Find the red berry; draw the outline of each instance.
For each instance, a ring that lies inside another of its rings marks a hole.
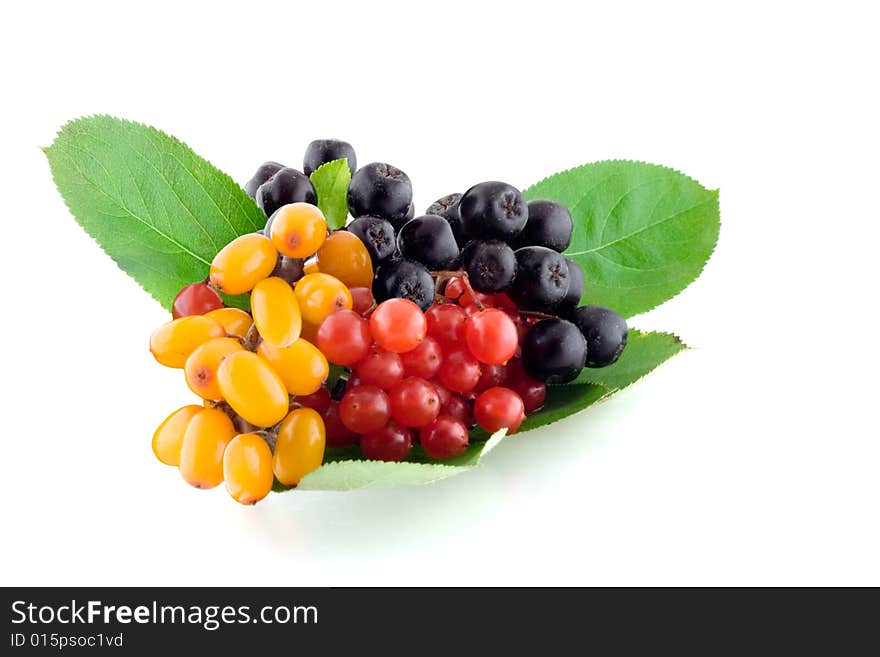
[[[316,340],[316,345],[329,361],[338,365],[350,366],[358,362],[366,356],[372,343],[372,339],[368,321],[352,310],[342,309],[326,317],[318,328]]]
[[[468,427],[473,426],[474,422],[470,405],[465,399],[458,395],[451,395],[441,406],[441,413],[451,416],[461,421]]]
[[[296,396],[293,401],[303,407],[311,408],[322,415],[326,412],[330,405],[331,401],[331,397],[329,391],[326,387],[321,387],[315,392],[309,395]]]
[[[468,305],[474,301],[468,292],[463,280],[457,276],[449,280],[446,285],[444,291],[444,296],[453,301],[458,302],[462,305]],[[463,297],[467,296],[467,302],[464,302]]]
[[[420,431],[420,441],[425,452],[434,459],[446,459],[454,457],[462,453],[468,445],[468,430],[464,423],[450,415],[442,414]]]
[[[546,383],[526,377],[511,384],[512,389],[521,397],[524,405],[524,413],[530,414],[539,409],[544,405],[546,398]]]
[[[481,375],[480,363],[468,352],[462,349],[458,349],[446,353],[437,375],[441,384],[452,391],[464,394],[469,393],[475,388]]]
[[[405,427],[421,427],[433,421],[438,415],[440,411],[440,404],[439,395],[435,386],[426,380],[416,377],[408,377],[393,387],[389,393],[391,410],[391,414],[395,422]]]
[[[450,391],[440,384],[435,380],[431,380],[430,383],[435,386],[438,394],[438,398],[442,407],[450,398],[452,394]]]
[[[488,308],[469,317],[466,323],[466,340],[468,348],[477,360],[483,363],[492,364],[503,364],[513,357],[518,345],[518,337],[515,323],[506,312],[493,308]]]
[[[458,306],[446,303],[432,306],[425,314],[428,328],[428,334],[439,342],[444,349],[460,346],[465,337],[465,323],[467,316],[464,310]]]
[[[350,430],[356,433],[364,434],[379,430],[390,420],[390,406],[388,397],[382,390],[375,386],[362,384],[350,390],[347,389],[339,404],[339,413],[342,423]]]
[[[495,386],[502,385],[507,379],[507,370],[506,365],[495,364],[481,366],[481,375],[474,390],[478,393]]]
[[[412,433],[407,429],[392,422],[377,431],[366,434],[361,437],[359,442],[361,450],[365,458],[373,460],[392,461],[403,461],[410,453],[412,446]]]
[[[339,448],[348,446],[354,443],[356,438],[356,434],[350,430],[342,423],[339,411],[339,402],[331,401],[327,409],[322,415],[325,424],[326,442],[327,446]]]
[[[478,395],[474,403],[474,416],[478,424],[488,432],[492,433],[502,428],[507,428],[509,433],[516,432],[525,417],[523,401],[518,394],[509,388],[501,387],[493,387]]]
[[[414,376],[429,379],[434,376],[439,368],[442,361],[442,351],[439,344],[434,338],[427,336],[417,348],[411,351],[405,353],[400,356],[406,376]]]
[[[389,390],[396,384],[404,379],[404,367],[400,355],[392,352],[380,350],[373,350],[362,360],[356,365],[355,370],[360,384],[374,385],[383,390]]]
[[[349,290],[352,297],[352,310],[360,315],[364,315],[374,306],[374,298],[369,287],[354,287]]]
[[[427,329],[426,319],[419,306],[407,299],[399,298],[392,298],[381,303],[370,316],[370,327],[373,338],[381,348],[397,353],[404,353],[416,348],[426,335]]]
[[[172,310],[172,316],[175,320],[180,317],[203,314],[223,307],[223,302],[218,293],[205,282],[188,285],[182,288],[173,301]]]

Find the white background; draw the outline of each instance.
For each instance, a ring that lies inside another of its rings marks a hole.
[[[5,10],[0,47],[2,71],[2,323],[0,449],[0,584],[309,584],[880,584],[877,286],[880,186],[877,21],[865,3],[584,3],[543,1],[539,3],[206,3],[16,3]],[[232,502],[223,490],[195,491],[152,457],[149,437],[167,412],[191,400],[180,375],[151,361],[146,339],[167,314],[107,258],[73,221],[57,194],[41,151],[65,120],[91,113],[109,113],[161,126],[242,182],[267,158],[298,166],[306,143],[315,137],[338,136],[354,142],[360,161],[385,160],[403,167],[414,181],[417,206],[486,178],[525,186],[552,172],[601,158],[633,158],[675,166],[720,192],[723,224],[718,250],[699,281],[665,306],[631,321],[638,328],[673,330],[695,348],[590,412],[502,444],[480,470],[430,486],[349,493],[287,493],[248,509]]]

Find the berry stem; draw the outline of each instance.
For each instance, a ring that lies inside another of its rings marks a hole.
[[[242,343],[244,348],[252,352],[256,352],[258,346],[261,340],[256,324],[252,324]]]
[[[476,306],[480,311],[484,310],[484,306],[471,286],[467,272],[463,270],[457,270],[453,271],[447,270],[438,270],[430,273],[436,279],[435,286],[435,295],[439,293],[439,289],[442,284],[452,278],[460,278],[462,281],[467,291],[473,298]]]

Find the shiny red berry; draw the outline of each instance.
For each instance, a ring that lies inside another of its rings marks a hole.
[[[436,459],[448,459],[459,455],[467,448],[469,438],[468,430],[464,423],[449,415],[441,414],[431,423],[423,427],[419,434],[422,447],[429,456]]]
[[[172,310],[172,316],[175,320],[180,317],[195,315],[202,315],[206,313],[223,307],[223,302],[218,293],[206,283],[202,282],[188,285],[182,288],[173,301]]]

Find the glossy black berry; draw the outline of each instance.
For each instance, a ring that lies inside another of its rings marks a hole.
[[[415,207],[413,203],[411,203],[407,212],[401,221],[399,225],[401,225],[414,218],[415,216]]]
[[[363,216],[357,218],[348,225],[347,230],[357,236],[364,244],[371,257],[374,267],[391,256],[396,250],[396,238],[393,226],[387,220],[377,217]]]
[[[350,214],[355,217],[366,215],[378,216],[398,225],[406,217],[412,203],[412,187],[409,177],[401,170],[391,165],[383,163],[371,163],[357,170],[350,183],[347,198]]]
[[[585,282],[583,271],[577,262],[567,257],[564,257],[568,267],[569,281],[568,290],[557,308],[557,313],[561,316],[568,316],[578,305],[582,296]]]
[[[449,223],[459,247],[462,248],[470,241],[463,231],[459,204],[462,194],[458,193],[454,193],[443,197],[432,203],[425,213],[444,217]]]
[[[410,220],[401,227],[398,236],[398,247],[402,256],[407,259],[422,263],[430,270],[448,270],[457,266],[460,253],[451,228],[448,222],[442,217],[435,215],[425,215]]]
[[[270,217],[281,206],[297,202],[317,203],[316,193],[308,177],[300,171],[290,168],[281,168],[258,188],[255,197],[256,204]]]
[[[467,274],[472,287],[479,292],[490,293],[499,292],[507,289],[514,280],[517,264],[514,252],[506,243],[499,240],[471,241],[462,252],[462,265]]]
[[[301,259],[279,255],[278,263],[271,275],[277,277],[281,278],[291,284],[291,285],[304,276],[304,261]]]
[[[522,247],[515,251],[517,266],[516,276],[508,291],[509,295],[518,306],[523,309],[542,311],[552,311],[564,299],[569,287],[569,276],[568,265],[563,255],[545,247]]]
[[[534,200],[527,203],[528,213],[528,219],[525,226],[514,242],[519,246],[543,246],[562,253],[570,245],[573,228],[572,218],[567,208],[562,204],[547,200]]]
[[[379,267],[373,282],[372,289],[373,295],[377,303],[393,298],[406,298],[417,304],[423,311],[428,309],[433,302],[435,289],[433,280],[430,273],[422,264],[404,259],[400,259],[384,263]]]
[[[473,239],[496,239],[510,241],[518,235],[526,224],[528,217],[527,205],[520,191],[507,183],[491,181],[477,184],[464,193],[459,202],[459,208],[464,234]]]
[[[353,176],[357,168],[355,151],[349,142],[333,139],[319,139],[311,142],[306,149],[303,165],[303,172],[308,176],[323,164],[336,160],[346,158],[350,170]]]
[[[587,353],[586,366],[593,368],[602,367],[612,364],[619,358],[627,343],[628,329],[626,321],[617,313],[607,308],[599,306],[583,306],[576,309],[572,314],[572,320],[584,336],[587,344]]]
[[[522,342],[522,363],[525,370],[531,377],[547,383],[564,383],[574,380],[584,367],[587,355],[587,344],[579,328],[567,320],[554,318],[540,321],[530,328]]]
[[[280,169],[284,168],[284,165],[273,161],[269,161],[261,165],[249,181],[245,184],[244,189],[248,195],[254,199],[258,188]]]

